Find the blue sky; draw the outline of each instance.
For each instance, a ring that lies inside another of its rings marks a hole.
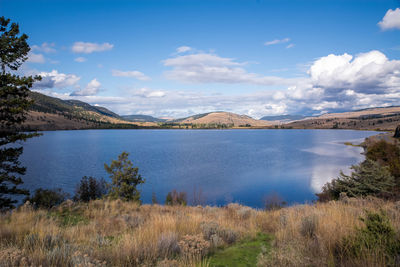
[[[317,114],[378,106],[400,105],[400,1],[373,1],[328,0],[308,1],[263,0],[157,1],[150,0],[136,1],[64,1],[0,0],[0,13],[20,24],[21,31],[29,35],[29,42],[32,49],[29,60],[19,71],[24,74],[42,74],[43,81],[35,85],[35,90],[64,99],[72,98],[104,106],[120,114],[145,114],[163,117],[181,117],[198,113],[221,110],[249,115],[258,118],[265,115],[292,114]]]

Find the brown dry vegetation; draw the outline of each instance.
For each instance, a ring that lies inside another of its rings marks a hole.
[[[382,108],[374,108],[350,112],[336,113],[328,113],[320,116],[301,120],[284,124],[284,127],[314,129],[347,129],[370,130],[393,130],[400,124],[400,107],[384,107]]]
[[[158,124],[151,122],[131,122],[114,118],[109,116],[101,115],[95,112],[87,111],[82,112],[80,115],[82,118],[69,117],[62,114],[54,113],[49,113],[34,111],[29,111],[27,115],[27,120],[23,123],[23,127],[28,129],[39,130],[61,130],[84,129],[88,129],[99,128],[102,123],[117,124],[130,125],[137,126],[154,127]]]
[[[237,126],[247,125],[259,127],[262,126],[268,126],[272,125],[269,121],[257,120],[245,115],[240,115],[228,112],[213,112],[199,118],[190,117],[184,120],[180,121],[181,124],[192,124],[199,125],[216,124],[223,125],[221,124]]]
[[[365,210],[375,211],[384,210],[398,235],[400,228],[400,204],[373,199],[358,200],[353,199],[310,205],[300,205],[272,211],[256,210],[236,204],[231,204],[226,207],[186,207],[182,206],[138,205],[128,202],[99,200],[84,204],[67,202],[50,211],[34,210],[28,205],[0,217],[0,258],[1,266],[178,266],[207,266],[211,262],[207,259],[217,247],[227,247],[241,239],[255,236],[261,232],[274,235],[272,250],[260,254],[258,258],[258,266],[331,266],[335,265],[354,266],[385,266],[387,262],[380,256],[369,253],[360,258],[341,258],[341,254],[337,252],[343,239],[355,233],[357,227],[362,227],[363,222],[358,219],[365,214]]]

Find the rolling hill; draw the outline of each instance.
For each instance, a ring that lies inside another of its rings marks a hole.
[[[257,120],[245,115],[240,115],[233,113],[219,111],[221,112],[213,112],[195,115],[189,117],[176,120],[172,121],[180,124],[184,124],[199,125],[199,126],[206,125],[225,125],[229,127],[237,127],[241,126],[254,127],[263,127],[272,125],[270,122],[266,121]]]
[[[27,115],[27,119],[23,125],[23,128],[27,130],[54,130],[77,129],[108,128],[136,128],[144,126],[155,126],[151,123],[136,123],[125,120],[117,114],[103,107],[94,106],[84,102],[76,100],[63,100],[58,98],[52,97],[36,92],[29,92],[29,98],[34,101]]]
[[[328,113],[317,117],[307,118],[297,121],[285,124],[285,127],[315,129],[346,129],[369,130],[394,130],[400,123],[400,106],[388,107],[372,108],[340,113]]]

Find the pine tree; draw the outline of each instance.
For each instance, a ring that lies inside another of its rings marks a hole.
[[[110,190],[108,196],[113,199],[120,199],[126,201],[133,201],[140,202],[140,192],[137,188],[138,185],[144,183],[145,181],[139,173],[137,167],[133,167],[133,163],[128,159],[129,153],[123,152],[118,156],[118,160],[113,160],[110,165],[104,164],[105,170],[110,174],[111,182]]]
[[[28,195],[29,191],[16,187],[23,183],[20,175],[25,174],[26,168],[20,165],[19,158],[23,151],[23,147],[19,145],[23,141],[37,135],[36,133],[25,133],[21,132],[21,125],[25,120],[26,111],[32,102],[28,98],[28,93],[34,82],[40,79],[40,76],[33,77],[31,76],[27,77],[14,74],[27,58],[28,53],[30,49],[27,43],[28,36],[25,34],[19,35],[19,25],[15,23],[10,24],[10,20],[0,16],[0,62],[1,66],[0,83],[0,210],[6,210],[14,207],[17,201],[11,197],[17,194]]]

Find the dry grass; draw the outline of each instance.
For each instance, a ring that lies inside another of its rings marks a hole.
[[[381,209],[386,211],[396,231],[400,231],[400,207],[394,203],[389,203],[376,200],[351,200],[346,202],[334,202],[312,205],[301,205],[268,212],[256,210],[236,204],[231,204],[224,208],[210,207],[193,207],[150,205],[139,205],[118,201],[97,200],[86,204],[72,204],[67,202],[53,211],[35,210],[28,206],[0,216],[0,266],[171,266],[208,266],[207,253],[219,247],[227,246],[245,237],[254,237],[260,232],[272,233],[275,237],[272,251],[266,252],[259,256],[259,266],[326,266],[335,264],[335,248],[343,238],[355,232],[356,226],[361,227],[362,223],[359,219],[366,209],[374,211]]]
[[[233,235],[238,237],[255,235],[259,230],[256,224],[256,216],[267,216],[262,212],[255,211],[239,205],[233,204],[226,208],[147,205],[139,206],[133,203],[114,201],[99,200],[84,204],[72,204],[68,202],[51,211],[35,210],[27,206],[0,217],[0,247],[2,252],[0,262],[5,262],[5,266],[14,266],[30,264],[34,266],[71,266],[79,264],[83,266],[99,265],[103,264],[109,266],[151,266],[171,264],[182,266],[208,265],[205,257],[207,252],[215,248],[213,244],[203,233],[202,226],[214,222],[224,233],[218,245],[226,245],[225,240],[230,243]],[[243,209],[249,210],[243,218]]]
[[[270,212],[268,218],[270,223],[269,230],[273,232],[275,237],[272,252],[268,255],[261,256],[259,262],[260,266],[376,266],[386,266],[385,262],[375,258],[374,255],[367,255],[362,259],[355,259],[350,262],[346,262],[337,251],[344,238],[354,235],[357,229],[364,226],[359,217],[364,217],[366,210],[376,212],[384,211],[388,216],[392,225],[398,234],[400,231],[400,203],[387,202],[377,199],[370,199],[347,199],[347,201],[333,201],[326,203],[318,203],[314,205],[301,205]]]

